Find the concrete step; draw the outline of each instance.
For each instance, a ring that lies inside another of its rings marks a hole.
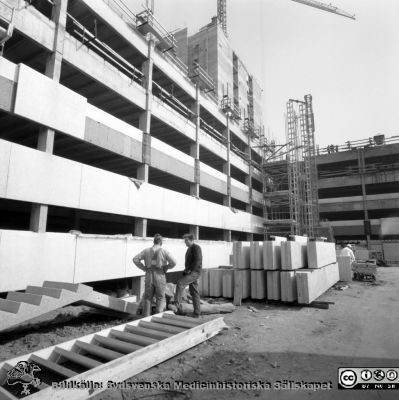
[[[19,310],[21,305],[21,302],[14,301],[6,299],[0,299],[0,310],[5,312],[14,314],[18,313]]]
[[[56,288],[51,288],[36,286],[28,286],[26,289],[26,293],[36,294],[39,295],[43,295],[59,299],[61,297],[62,289]]]
[[[8,292],[7,297],[8,300],[16,301],[18,302],[22,302],[38,306],[39,305],[40,305],[43,298],[43,296],[41,295],[34,294],[30,293],[14,292]]]
[[[93,288],[87,285],[82,284],[78,283],[71,283],[55,281],[44,281],[42,286],[48,288],[63,289],[74,292],[75,293],[89,293],[93,291]]]

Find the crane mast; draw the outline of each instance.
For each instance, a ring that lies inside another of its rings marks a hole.
[[[226,0],[218,0],[217,5],[217,17],[220,24],[224,33],[225,33],[226,37],[228,36],[227,33],[227,15],[226,4]]]
[[[326,4],[319,1],[313,0],[290,0],[299,3],[316,8],[339,15],[356,20],[355,15],[350,14],[330,4]]]

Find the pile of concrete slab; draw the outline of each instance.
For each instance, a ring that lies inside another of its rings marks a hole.
[[[347,281],[351,273],[350,266],[346,260],[339,260],[342,266],[338,266],[334,243],[319,241],[309,241],[307,237],[293,236],[288,240],[282,237],[275,237],[271,240],[260,242],[234,242],[233,246],[232,267],[205,270],[201,279],[201,294],[210,296],[232,298],[237,306],[242,300],[248,298],[260,300],[270,300],[288,302],[297,302],[301,304],[310,304],[340,279],[340,270]]]

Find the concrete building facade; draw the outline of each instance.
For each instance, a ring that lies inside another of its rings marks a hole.
[[[51,267],[50,254],[55,256],[70,238],[71,230],[93,235],[133,234],[135,238],[147,238],[158,232],[169,238],[179,238],[184,232],[191,231],[207,246],[213,240],[231,241],[262,237],[263,225],[262,176],[260,170],[249,163],[249,159],[260,159],[260,152],[253,139],[244,132],[241,125],[222,112],[220,103],[203,91],[190,79],[188,68],[166,48],[168,44],[157,32],[156,25],[150,20],[145,21],[111,7],[110,2],[95,0],[55,0],[51,2],[23,2],[16,0],[3,0],[0,4],[0,15],[7,16],[10,10],[14,12],[12,37],[6,42],[0,68],[0,263],[24,275],[28,267],[8,238],[30,238],[29,252],[35,254],[35,265],[42,265],[35,279],[48,279],[47,272]],[[124,262],[115,261],[115,278],[129,275]],[[109,279],[110,275],[101,269],[95,279]],[[83,281],[76,275],[69,280]],[[229,262],[227,254],[220,264]],[[68,265],[68,271],[74,270],[73,263]],[[222,70],[230,60],[224,59]],[[101,238],[102,246],[109,239]],[[94,260],[98,258],[92,246]]]

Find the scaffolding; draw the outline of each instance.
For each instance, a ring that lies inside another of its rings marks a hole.
[[[314,136],[314,120],[311,95],[306,95],[304,101],[290,99],[287,103],[286,126],[286,145],[277,145],[272,141],[268,142],[265,138],[262,138],[263,157],[262,168],[264,184],[265,235],[306,235],[310,237],[318,236],[319,219],[318,200],[316,156]]]

